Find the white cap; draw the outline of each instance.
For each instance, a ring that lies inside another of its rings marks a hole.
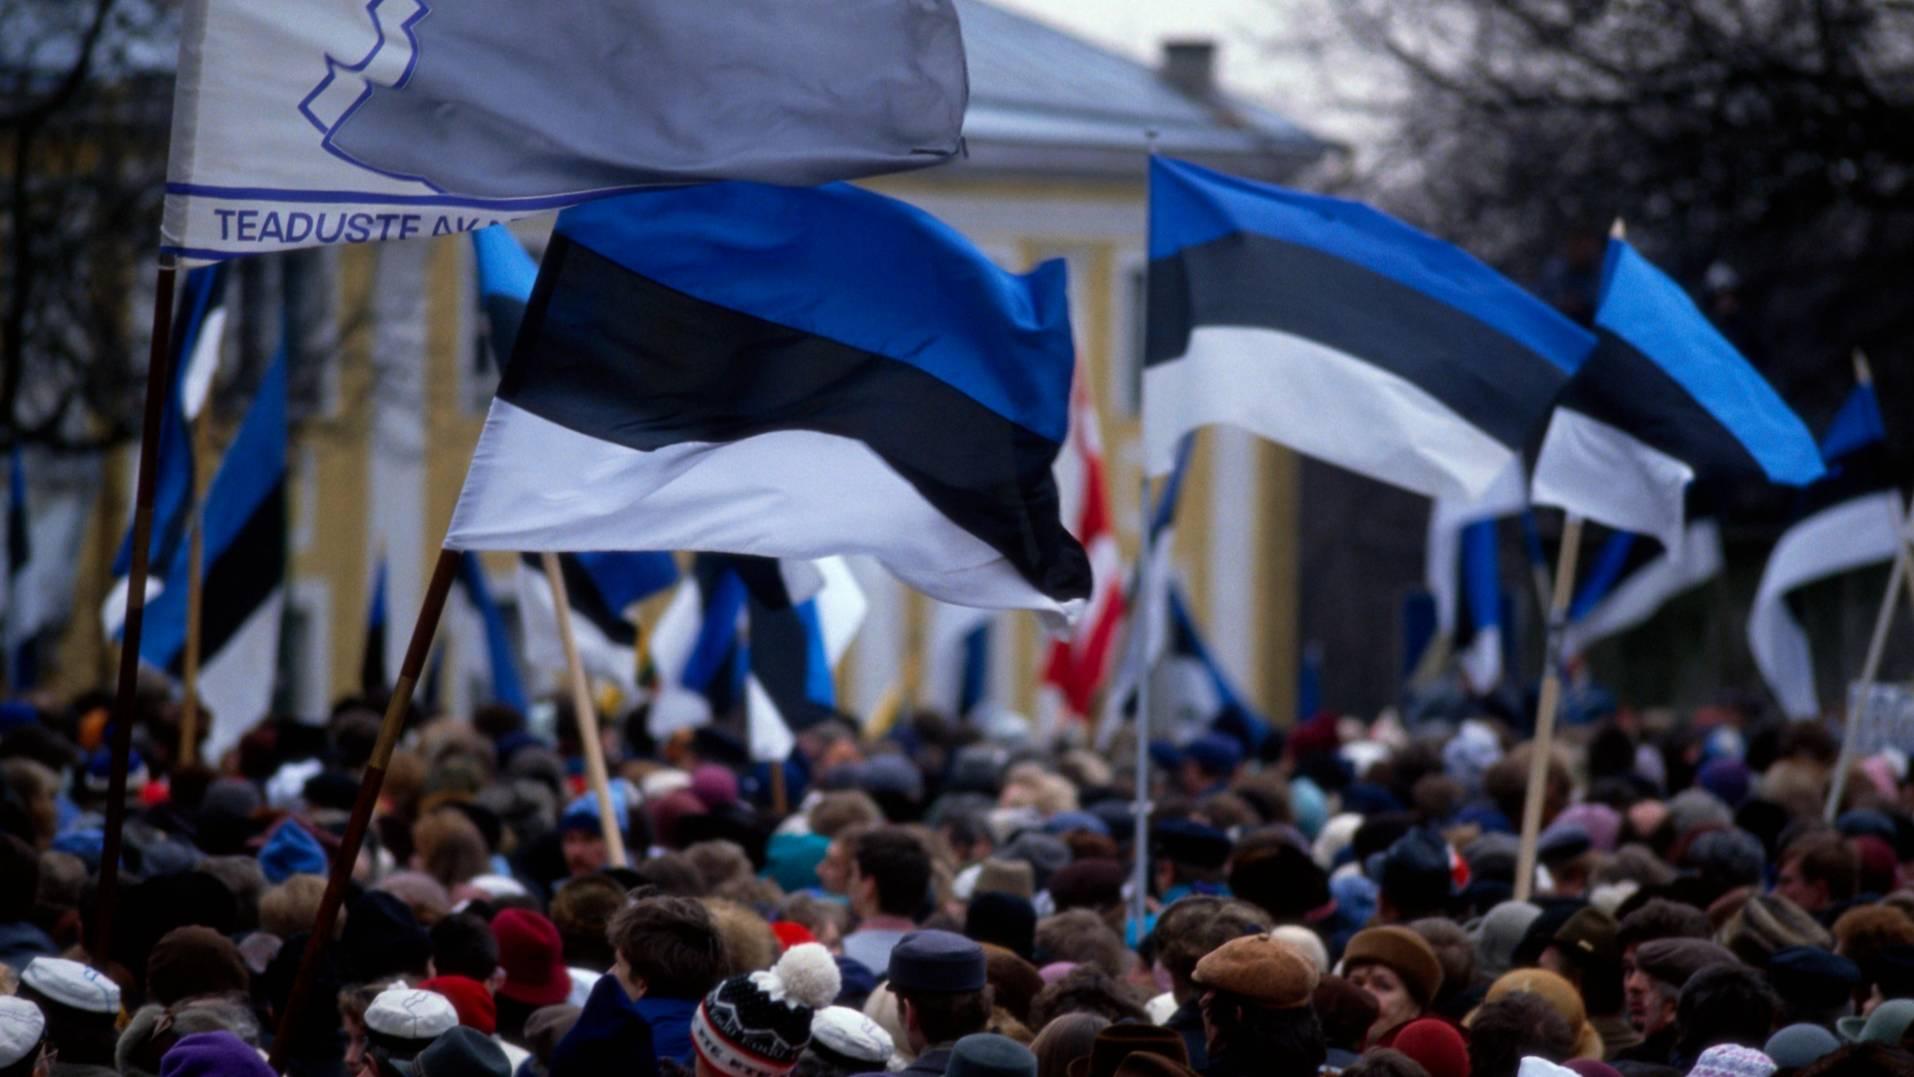
[[[1576,1077],[1575,1071],[1540,1057],[1531,1056],[1521,1059],[1517,1077]]]
[[[688,789],[691,784],[691,776],[683,770],[668,768],[655,771],[645,776],[641,784],[641,791],[644,799],[648,800],[659,799],[679,789]]]
[[[44,1037],[46,1022],[39,1008],[30,1001],[14,997],[0,997],[0,1068],[11,1067],[23,1059],[40,1044]]]
[[[119,987],[105,974],[79,962],[61,958],[37,957],[30,962],[21,977],[22,985],[29,987],[53,1003],[83,1012],[118,1015],[120,1008],[121,995]]]
[[[873,1020],[855,1009],[832,1005],[817,1011],[814,1015],[811,1028],[813,1041],[826,1049],[854,1060],[881,1067],[889,1061],[893,1052],[893,1042],[890,1034]]]
[[[458,1025],[458,1016],[451,1002],[441,994],[395,985],[377,995],[365,1012],[365,1025],[372,1031],[402,1040],[429,1041]]]
[[[469,885],[494,899],[512,897],[528,896],[529,892],[521,882],[509,876],[494,874],[483,874],[469,879]]]

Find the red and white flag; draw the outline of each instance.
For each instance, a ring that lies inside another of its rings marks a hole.
[[[1090,388],[1081,368],[1073,386],[1069,434],[1053,468],[1060,494],[1062,521],[1087,552],[1094,579],[1086,610],[1071,635],[1054,640],[1041,682],[1046,704],[1059,704],[1063,711],[1080,720],[1089,716],[1092,698],[1107,676],[1125,608],[1120,551],[1111,525],[1099,422]]]

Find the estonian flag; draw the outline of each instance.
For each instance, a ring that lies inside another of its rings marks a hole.
[[[1752,366],[1709,323],[1684,292],[1620,238],[1610,238],[1595,323],[1600,344],[1565,388],[1549,424],[1532,477],[1532,501],[1553,505],[1617,529],[1653,535],[1672,549],[1682,541],[1684,491],[1696,477],[1753,478],[1796,487],[1814,481],[1824,470],[1811,433]]]
[[[714,715],[729,711],[742,692],[747,657],[742,648],[742,626],[751,594],[739,570],[738,559],[712,555],[699,555],[648,634],[646,660],[658,682],[647,718],[647,732],[659,742],[681,729],[708,725]]]
[[[1431,496],[1477,500],[1501,482],[1519,488],[1520,453],[1542,425],[1561,386],[1594,344],[1588,332],[1468,254],[1363,205],[1239,179],[1178,161],[1156,158],[1150,165],[1149,311],[1143,398],[1146,464],[1153,475],[1171,470],[1178,440],[1201,425],[1227,423],[1362,474]]]
[[[1888,466],[1882,417],[1872,382],[1865,379],[1855,387],[1823,438],[1822,446],[1829,477],[1809,488],[1797,521],[1777,541],[1761,580],[1748,622],[1749,645],[1760,671],[1788,716],[1805,720],[1821,713],[1808,637],[1788,607],[1787,594],[1816,580],[1893,559],[1907,541],[1905,504]]]
[[[1472,693],[1482,694],[1493,690],[1501,681],[1507,642],[1503,622],[1498,525],[1495,519],[1457,511],[1458,503],[1442,498],[1432,508],[1427,549],[1427,586],[1434,603],[1437,643],[1446,639],[1454,648],[1463,677]]]
[[[375,572],[368,609],[365,642],[362,654],[360,681],[362,694],[369,700],[384,700],[391,691],[392,682],[387,669],[386,655],[387,637],[387,565],[382,557]]]
[[[571,609],[571,620],[581,662],[588,676],[613,684],[625,701],[637,698],[637,626],[631,615],[631,606],[671,586],[679,578],[676,563],[669,554],[653,552],[559,553],[558,558]],[[528,663],[534,668],[562,672],[566,667],[565,653],[558,632],[554,597],[539,553],[523,553],[516,574],[516,593]]]
[[[933,597],[974,606],[1035,609],[1059,626],[1074,618],[1092,589],[1086,554],[1062,526],[1051,467],[1066,433],[1073,355],[1062,263],[1048,263],[1025,277],[1004,273],[954,231],[901,202],[848,186],[788,188],[736,183],[651,191],[585,204],[561,215],[446,539],[456,549],[693,549],[811,560],[838,554],[870,554],[901,579]]]
[[[483,642],[482,654],[473,654],[478,649],[467,647],[462,653],[467,656],[464,666],[468,671],[482,667],[489,672],[489,698],[491,702],[504,705],[523,713],[528,703],[516,666],[512,641],[502,613],[492,598],[479,557],[466,551],[460,557],[457,579],[460,594],[478,623],[478,632],[472,634]]]
[[[1193,439],[1185,438],[1178,447],[1172,472],[1159,491],[1137,568],[1129,582],[1127,607],[1129,616],[1122,659],[1106,694],[1096,742],[1099,751],[1107,751],[1128,714],[1133,714],[1137,689],[1168,651],[1172,637],[1170,593],[1175,572],[1173,563],[1175,514],[1193,450]]]
[[[287,569],[287,517],[285,497],[287,449],[286,350],[283,344],[261,380],[256,397],[210,487],[204,506],[204,525],[199,693],[211,712],[205,758],[216,759],[269,712],[274,685]],[[142,660],[179,677],[185,648],[190,543],[179,549],[165,573],[163,589],[146,612],[141,647]]]
[[[1578,656],[1601,639],[1617,635],[1648,621],[1669,600],[1719,575],[1725,562],[1718,520],[1711,515],[1688,518],[1677,546],[1670,549],[1644,535],[1622,532],[1611,535],[1595,558],[1594,567],[1571,601],[1564,641],[1565,656]]]
[[[793,734],[836,714],[835,670],[868,611],[866,598],[843,558],[827,558],[813,563],[823,582],[815,594],[792,605],[776,606],[753,595],[748,607],[747,740],[753,762],[779,762],[788,757],[795,744]]]
[[[186,272],[171,348],[173,378],[165,398],[157,447],[153,516],[150,534],[147,600],[150,604],[164,582],[161,577],[186,545],[192,523],[195,465],[190,426],[203,405],[218,365],[226,322],[225,292],[228,270],[223,264]],[[127,580],[131,570],[133,527],[129,522],[111,569],[115,581],[102,607],[103,628],[109,638],[118,640],[125,614]]]

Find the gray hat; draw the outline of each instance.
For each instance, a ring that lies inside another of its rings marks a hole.
[[[45,1037],[46,1022],[39,1008],[30,1001],[14,997],[0,997],[0,1069],[13,1066],[38,1047]]]
[[[1039,891],[1047,888],[1050,875],[1068,864],[1072,858],[1069,847],[1061,838],[1035,831],[1026,831],[996,853],[1002,859],[1020,860],[1030,864],[1033,870],[1035,885]]]
[[[1506,901],[1496,905],[1470,928],[1481,971],[1494,977],[1512,968],[1513,955],[1531,925],[1543,913],[1539,907],[1528,902]]]
[[[888,973],[890,987],[897,992],[963,993],[981,990],[986,982],[987,960],[981,944],[949,931],[927,929],[913,932],[903,937],[891,951]]]
[[[76,961],[50,957],[36,957],[29,963],[20,978],[21,984],[53,1004],[81,1012],[115,1015],[119,1012],[121,999],[119,986],[103,973]]]
[[[502,1047],[491,1038],[469,1027],[460,1026],[447,1031],[436,1039],[413,1060],[394,1062],[394,1068],[404,1077],[509,1077],[513,1067]]]
[[[1773,1034],[1762,1049],[1778,1066],[1787,1069],[1802,1069],[1840,1048],[1841,1042],[1835,1035],[1819,1025],[1799,1023],[1782,1028]]]
[[[1668,816],[1672,830],[1678,836],[1698,826],[1711,825],[1731,826],[1733,821],[1732,812],[1724,801],[1704,789],[1691,788],[1683,791],[1667,802]]]
[[[1035,1077],[1037,1070],[1037,1058],[1028,1048],[1007,1037],[991,1033],[977,1033],[960,1038],[955,1044],[945,1072],[946,1077]]]

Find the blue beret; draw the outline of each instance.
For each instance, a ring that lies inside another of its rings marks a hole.
[[[1044,824],[1044,829],[1047,833],[1058,835],[1081,831],[1085,831],[1104,836],[1109,836],[1110,828],[1103,820],[1086,811],[1063,811],[1053,816]]]
[[[1778,950],[1770,956],[1767,971],[1778,992],[1785,997],[1809,1004],[1831,1008],[1840,1006],[1861,981],[1861,969],[1850,959],[1817,947],[1796,946]]]
[[[976,942],[950,931],[927,929],[912,932],[899,941],[891,952],[888,973],[891,989],[903,992],[961,993],[981,990],[986,982],[987,961],[982,947]]]
[[[1896,829],[1892,819],[1883,812],[1867,809],[1855,809],[1841,814],[1836,823],[1837,830],[1846,837],[1870,836],[1877,837],[1892,844],[1896,837]]]
[[[1242,763],[1243,749],[1241,743],[1233,737],[1218,733],[1210,733],[1193,739],[1185,749],[1185,756],[1196,763],[1206,774],[1227,774],[1232,772]]]

